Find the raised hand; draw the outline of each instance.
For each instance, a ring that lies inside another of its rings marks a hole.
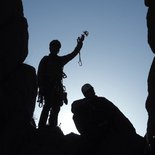
[[[82,33],[80,38],[79,36],[77,40],[78,44],[79,42],[83,42],[85,38],[85,36],[88,36],[89,34],[89,32],[87,31],[83,31],[83,35]]]

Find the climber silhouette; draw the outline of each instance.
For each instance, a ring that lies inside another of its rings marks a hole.
[[[62,56],[58,56],[59,50],[60,52],[61,45],[60,41],[56,40],[52,40],[49,45],[50,54],[48,56],[44,56],[40,62],[38,69],[38,86],[39,88],[38,101],[43,107],[40,118],[39,123],[39,127],[43,127],[46,126],[47,120],[49,125],[54,127],[57,126],[58,118],[58,114],[63,103],[67,104],[67,93],[65,92],[65,88],[63,85],[63,80],[66,76],[64,72],[63,71],[63,67],[77,55],[80,51],[83,45],[84,38],[85,38],[84,34],[82,34],[80,38],[79,36],[77,40],[77,45],[73,51],[67,55]],[[49,112],[50,112],[49,120],[48,118]]]
[[[72,104],[71,110],[73,114],[73,118],[75,125],[81,136],[88,140],[88,142],[92,142],[92,146],[96,146],[94,145],[104,142],[104,147],[106,146],[105,150],[109,148],[108,153],[110,151],[115,151],[110,154],[135,154],[141,152],[142,148],[141,147],[143,144],[143,138],[137,134],[135,129],[131,122],[129,120],[113,103],[104,97],[101,97],[97,96],[94,89],[90,84],[87,83],[83,85],[81,89],[84,96],[84,97],[85,98],[74,101]],[[113,150],[110,150],[110,148],[113,148]]]

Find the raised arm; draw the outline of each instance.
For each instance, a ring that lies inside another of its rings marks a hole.
[[[78,37],[77,42],[77,44],[74,50],[72,50],[74,51],[66,55],[65,55],[61,57],[65,60],[63,60],[63,65],[64,65],[70,61],[79,53],[80,53],[81,47],[82,49],[84,38],[85,40],[85,35],[83,34],[82,33],[81,37]]]

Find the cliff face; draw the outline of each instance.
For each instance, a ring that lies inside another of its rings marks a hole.
[[[0,149],[1,153],[4,154],[16,153],[17,149],[22,142],[22,138],[33,127],[29,124],[34,122],[32,118],[33,117],[33,113],[35,106],[35,101],[37,93],[37,86],[36,73],[35,68],[29,65],[24,64],[24,59],[25,60],[28,54],[28,26],[26,18],[24,16],[22,2],[21,0],[1,0],[0,5],[0,18],[1,16],[0,25],[0,39],[1,43],[0,48],[0,96],[1,99],[0,117],[1,143],[3,143]]]
[[[9,0],[1,0],[0,5],[0,15],[1,19],[0,24],[0,38],[1,42],[0,51],[0,80],[3,80],[8,77],[19,64],[23,63],[28,53],[28,26],[26,18],[24,16],[23,12],[23,8],[21,0],[17,0],[13,1]]]

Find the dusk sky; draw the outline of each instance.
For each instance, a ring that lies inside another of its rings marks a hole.
[[[72,132],[78,133],[72,120],[71,105],[73,101],[84,97],[81,92],[81,86],[86,83],[92,84],[98,96],[104,96],[115,104],[133,124],[138,134],[144,136],[146,132],[147,122],[147,112],[145,108],[145,102],[147,95],[147,77],[154,56],[147,43],[147,38],[146,15],[147,9],[144,5],[143,0],[23,0],[24,13],[29,25],[29,54],[25,62],[35,67],[37,72],[39,62],[43,56],[49,54],[49,42],[54,39],[58,39],[61,43],[62,47],[60,51],[60,55],[69,54],[67,53],[72,52],[76,45],[76,40],[81,34],[85,30],[89,31],[89,36],[85,39],[83,47],[81,51],[82,66],[79,66],[78,61],[78,56],[64,67],[64,71],[67,75],[67,77],[64,81],[68,95],[68,105],[63,105],[59,114],[59,123],[62,130],[65,134]],[[38,108],[38,103],[36,103],[36,109],[34,115],[37,123],[40,115],[41,108]]]

